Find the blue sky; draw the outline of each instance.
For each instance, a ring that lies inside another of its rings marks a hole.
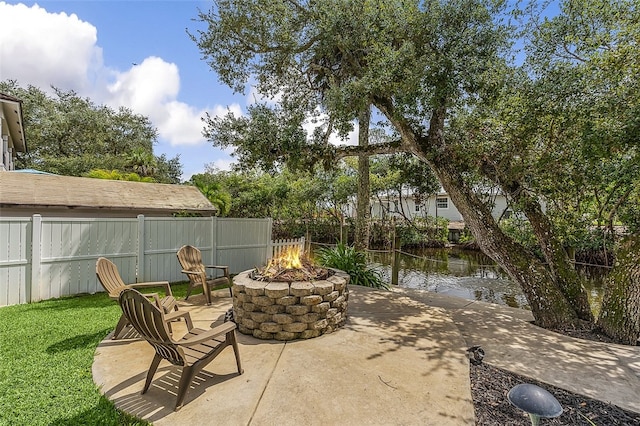
[[[207,163],[221,169],[228,169],[233,160],[228,153],[214,147],[201,136],[202,124],[200,117],[207,111],[218,116],[230,109],[240,115],[254,94],[234,95],[230,89],[219,83],[216,75],[203,60],[194,42],[187,36],[186,28],[194,32],[203,25],[193,21],[199,9],[208,10],[213,2],[184,0],[162,1],[44,1],[0,2],[0,80],[15,79],[23,86],[32,84],[46,91],[52,85],[64,90],[73,90],[99,104],[106,104],[112,107],[126,106],[150,118],[161,135],[153,151],[157,155],[164,153],[171,158],[179,154],[183,167],[183,181],[195,173],[203,172]]]

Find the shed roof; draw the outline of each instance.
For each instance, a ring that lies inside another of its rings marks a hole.
[[[57,208],[101,210],[106,212],[115,210],[122,211],[167,213],[181,211],[205,214],[212,214],[217,210],[196,187],[185,185],[147,183],[64,176],[9,172],[0,172],[0,208],[14,207],[27,208]]]

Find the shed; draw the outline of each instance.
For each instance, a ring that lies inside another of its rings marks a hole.
[[[194,186],[109,180],[46,174],[22,173],[8,171],[0,173],[0,216],[11,217],[23,217],[35,214],[51,217],[135,217],[140,214],[151,217],[170,216],[178,212],[206,216],[215,215],[216,209],[204,195]]]

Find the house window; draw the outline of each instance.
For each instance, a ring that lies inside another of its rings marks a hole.
[[[436,207],[439,209],[447,209],[448,207],[448,198],[446,197],[440,197],[436,198]]]
[[[420,210],[420,204],[415,204],[415,212],[419,212]]]

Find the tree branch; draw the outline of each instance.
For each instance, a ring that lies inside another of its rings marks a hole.
[[[334,147],[335,158],[340,159],[351,156],[366,155],[391,154],[402,152],[413,152],[404,145],[401,139],[395,141],[365,146],[344,146]]]

